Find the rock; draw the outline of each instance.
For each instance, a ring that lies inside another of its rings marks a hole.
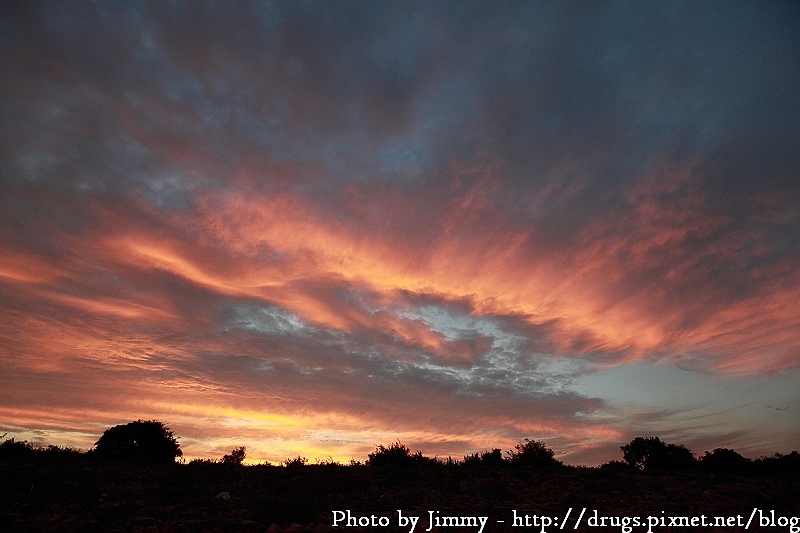
[[[217,494],[214,499],[217,500],[226,501],[230,500],[230,494],[227,492],[225,492],[224,491]]]

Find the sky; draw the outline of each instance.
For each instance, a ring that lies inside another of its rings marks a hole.
[[[510,449],[524,438],[543,441],[567,464],[597,465],[622,456],[619,447],[638,436],[656,436],[699,452],[727,446],[751,458],[799,449],[800,422],[800,5],[793,2],[426,2],[334,2],[3,2],[0,8],[0,433],[19,440],[89,449],[106,428],[139,419],[159,419],[174,431],[186,457],[215,458],[246,445],[250,462],[280,462],[298,455],[313,460],[363,461],[376,445],[399,441],[427,456],[456,457],[492,448]]]

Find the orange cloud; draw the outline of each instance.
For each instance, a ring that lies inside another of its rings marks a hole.
[[[713,303],[713,279],[696,270],[707,260],[722,261],[739,253],[740,235],[728,231],[728,217],[702,214],[706,200],[690,187],[687,173],[666,173],[632,189],[626,197],[631,209],[604,214],[559,248],[538,254],[536,230],[508,229],[508,219],[492,210],[492,181],[481,180],[441,216],[445,224],[437,236],[419,241],[401,229],[409,220],[400,213],[414,210],[415,197],[375,191],[371,198],[348,192],[349,200],[358,199],[354,212],[366,205],[401,218],[399,229],[390,230],[394,221],[364,214],[376,228],[361,228],[359,216],[337,220],[298,197],[283,193],[210,193],[199,199],[190,219],[170,219],[171,224],[193,238],[187,241],[146,233],[107,237],[118,258],[135,266],[165,270],[225,295],[254,298],[282,306],[310,323],[341,330],[376,327],[433,352],[442,353],[444,340],[429,325],[339,306],[326,295],[302,290],[303,282],[340,280],[362,286],[391,300],[393,291],[433,294],[450,301],[469,301],[476,315],[495,314],[521,316],[533,324],[551,324],[552,342],[563,353],[603,352],[616,355],[610,361],[628,361],[656,353],[702,347],[716,369],[756,370],[796,363],[790,347],[788,355],[760,353],[759,347],[767,338],[757,332],[757,314],[765,325],[772,317],[781,343],[798,346],[797,321],[773,302],[798,291],[796,282],[778,290],[767,285],[760,295],[728,302],[724,309]],[[741,325],[733,343],[723,339],[738,319]],[[697,242],[710,239],[713,245],[704,251]],[[697,308],[691,323],[686,320],[687,312]]]

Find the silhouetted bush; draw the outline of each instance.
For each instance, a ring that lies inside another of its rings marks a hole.
[[[752,470],[753,462],[733,450],[725,448],[717,448],[710,452],[706,451],[700,459],[700,463],[703,468],[710,471],[718,473],[739,474],[747,473]]]
[[[626,445],[621,447],[624,459],[628,464],[644,471],[659,470],[679,470],[689,468],[695,465],[696,461],[691,451],[682,445],[666,444],[657,437],[638,437]]]
[[[460,464],[459,463],[458,461],[452,458],[453,457],[449,455],[447,459],[438,459],[437,461],[441,466],[450,467],[456,467]]]
[[[152,464],[173,464],[176,457],[182,457],[180,446],[170,429],[160,422],[139,420],[124,425],[120,425],[107,429],[95,444],[94,454],[100,457],[123,462],[144,462]]]
[[[428,457],[423,455],[421,451],[418,450],[411,455],[414,465],[418,467],[435,467],[442,466],[442,462],[436,458]]]
[[[628,471],[635,470],[637,468],[623,461],[617,460],[612,460],[602,465],[601,464],[601,469],[605,470]]]
[[[479,452],[472,453],[474,454],[464,456],[461,464],[465,466],[479,466],[481,463],[481,458]]]
[[[217,461],[213,459],[199,458],[193,458],[188,464],[189,466],[193,466],[210,465],[217,464]]]
[[[241,466],[246,456],[246,447],[242,446],[243,447],[234,448],[230,454],[226,454],[222,457],[220,462],[224,464],[231,465],[236,465]]]
[[[381,444],[377,446],[375,452],[368,454],[368,458],[366,462],[367,466],[384,466],[388,465],[403,466],[413,466],[413,461],[410,449],[398,441],[389,445],[388,447]]]
[[[58,463],[78,459],[85,455],[81,451],[71,447],[61,447],[53,445],[49,445],[45,447],[39,447],[25,441],[17,441],[13,438],[6,440],[0,444],[0,463],[6,464],[39,463]],[[5,434],[0,437],[4,438]]]
[[[41,449],[41,451],[45,456],[59,459],[72,458],[82,457],[83,453],[81,450],[68,446],[63,447],[54,445],[47,445],[47,447]]]
[[[533,441],[526,438],[524,441],[516,445],[514,450],[510,450],[508,453],[510,463],[514,466],[553,467],[563,466],[561,462],[555,459],[553,450],[547,448],[544,442],[539,440]]]
[[[478,466],[497,467],[508,463],[504,457],[503,457],[501,449],[496,448],[489,451],[477,452],[471,455],[465,456],[462,463],[466,466]]]
[[[770,476],[787,477],[800,478],[800,454],[796,451],[786,455],[776,452],[772,457],[762,457],[754,461],[755,470],[760,474]]]
[[[0,446],[0,463],[12,465],[15,465],[28,462],[32,459],[34,452],[33,447],[26,441],[16,441],[13,437],[4,441]]]
[[[290,458],[283,462],[283,466],[290,468],[296,468],[304,466],[308,463],[308,459],[304,457],[298,456],[294,458]]]
[[[315,464],[323,466],[343,466],[340,462],[333,459],[333,457],[329,455],[325,459],[315,458]]]
[[[375,452],[368,454],[367,465],[372,467],[381,466],[401,466],[406,467],[433,466],[440,465],[436,459],[423,456],[420,450],[412,453],[408,447],[397,441],[389,446],[377,445]]]

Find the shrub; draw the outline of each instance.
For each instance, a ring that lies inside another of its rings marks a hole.
[[[638,437],[626,445],[621,447],[624,460],[630,465],[645,471],[658,469],[671,470],[677,470],[689,468],[697,463],[691,451],[682,445],[666,444],[657,437]]]
[[[507,462],[503,457],[501,449],[496,448],[489,451],[477,452],[471,455],[464,456],[463,463],[466,466],[489,466],[494,467],[501,466]]]
[[[243,447],[234,448],[230,454],[226,454],[222,457],[220,462],[224,464],[233,465],[242,465],[243,461],[246,456],[246,447],[242,446]]]
[[[550,467],[557,467],[562,465],[561,461],[555,460],[554,453],[550,448],[547,448],[544,442],[539,440],[533,441],[526,439],[515,446],[515,450],[510,450],[508,453],[510,464],[517,466]]]
[[[775,453],[770,457],[762,457],[756,460],[754,465],[759,473],[770,476],[779,476],[792,477],[796,478],[800,477],[800,455],[796,450],[788,454]]]
[[[412,466],[414,462],[409,448],[398,441],[387,446],[381,445],[376,446],[375,452],[368,454],[367,466],[384,466],[388,465],[401,466]]]
[[[84,455],[81,451],[70,446],[63,447],[52,445],[48,445],[45,447],[35,446],[26,441],[17,441],[13,438],[6,440],[0,444],[0,463],[9,464],[19,464],[29,462],[35,462],[39,463],[44,462],[55,463],[79,459]],[[0,439],[5,438],[5,434],[0,437]]]
[[[20,464],[31,460],[34,452],[33,446],[26,441],[16,441],[13,437],[4,441],[0,446],[0,463],[11,464]]]
[[[368,454],[368,459],[366,463],[369,466],[401,466],[405,467],[424,466],[434,466],[439,464],[435,458],[425,457],[420,450],[412,453],[408,447],[398,441],[387,446],[381,445],[377,446],[375,452]]]
[[[600,466],[601,470],[606,470],[627,471],[636,469],[626,462],[617,460],[612,460]]]
[[[421,467],[433,467],[440,466],[443,464],[437,458],[433,458],[425,456],[418,450],[411,455],[412,460],[414,466]]]
[[[458,462],[452,458],[453,457],[449,455],[447,459],[440,459],[436,462],[442,466],[449,467],[453,467],[458,466]]]
[[[494,450],[488,451],[483,452],[480,457],[481,460],[481,464],[488,466],[501,466],[506,462],[502,455],[501,449],[495,448]]]
[[[82,451],[70,446],[60,446],[49,444],[46,448],[42,448],[41,451],[45,456],[59,458],[59,459],[68,458],[74,458],[82,456]]]
[[[476,452],[470,455],[465,455],[462,461],[462,465],[469,466],[477,466],[481,464],[480,453]]]
[[[146,462],[152,464],[173,464],[176,457],[182,457],[180,446],[170,429],[160,422],[152,420],[147,421],[139,420],[123,425],[118,425],[106,430],[96,443],[94,453],[99,457],[125,462]]]
[[[710,452],[706,451],[704,455],[700,458],[700,462],[703,467],[708,470],[719,473],[724,473],[741,474],[751,469],[752,465],[751,461],[733,450],[725,448],[717,448]]]
[[[189,466],[193,466],[208,465],[217,464],[217,461],[213,459],[201,458],[193,458],[188,464]]]
[[[290,458],[283,462],[283,466],[291,468],[296,468],[304,466],[308,463],[308,459],[304,457],[298,456],[294,458]]]

